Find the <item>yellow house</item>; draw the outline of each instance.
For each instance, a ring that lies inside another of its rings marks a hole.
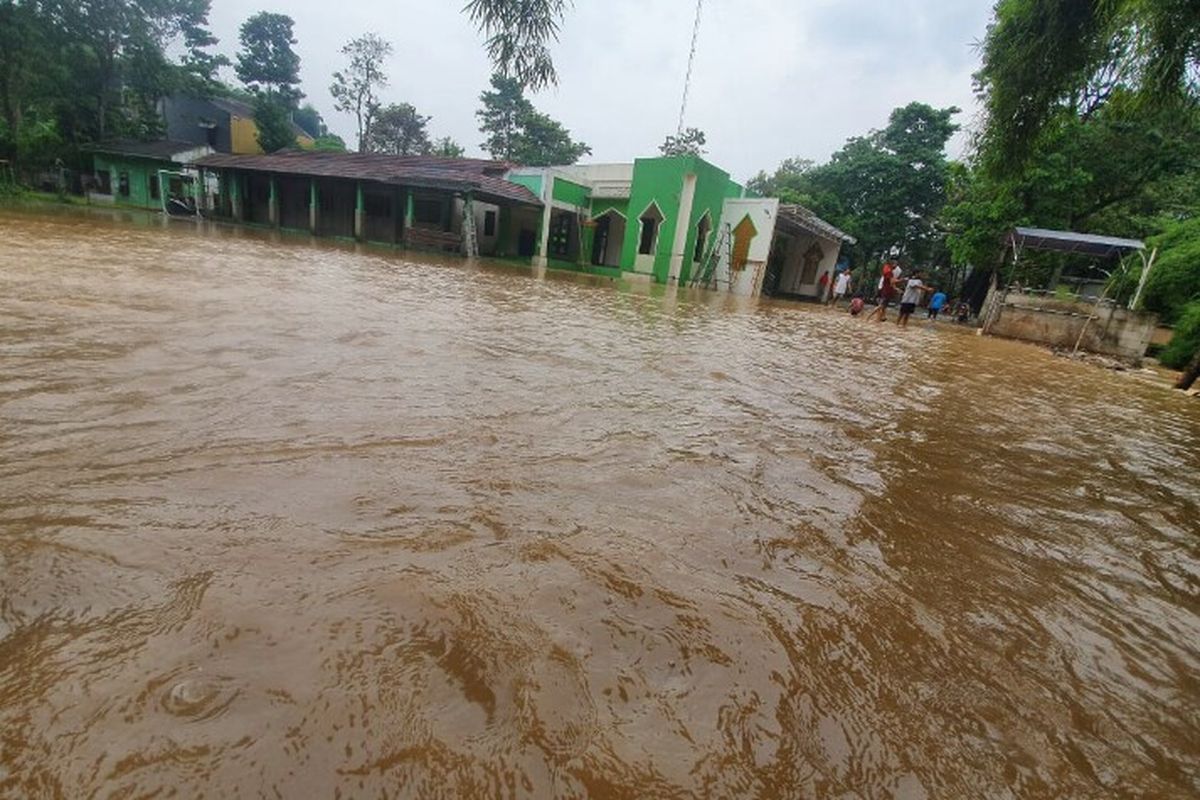
[[[175,95],[164,101],[163,110],[169,139],[209,146],[218,152],[251,155],[264,153],[258,142],[258,129],[251,104],[230,98],[202,98],[185,95]],[[314,145],[314,139],[297,125],[292,123],[297,147],[310,150]]]

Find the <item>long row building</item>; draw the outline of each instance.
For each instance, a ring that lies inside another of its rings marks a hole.
[[[658,283],[697,285],[741,295],[817,296],[837,269],[842,245],[854,239],[801,207],[749,195],[729,174],[698,156],[640,158],[632,163],[525,168],[490,160],[325,152],[296,148],[272,154],[220,152],[210,145],[181,140],[147,143],[111,142],[94,147],[94,197],[101,202],[195,214],[237,223],[409,248],[457,252],[469,257],[516,259],[537,265]]]

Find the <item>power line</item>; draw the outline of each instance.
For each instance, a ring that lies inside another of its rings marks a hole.
[[[682,135],[684,128],[684,124],[694,63],[697,47],[698,35],[700,28],[703,0],[697,0],[696,12],[689,57],[678,124],[677,133]]]

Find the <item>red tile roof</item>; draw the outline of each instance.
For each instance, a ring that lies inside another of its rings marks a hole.
[[[219,169],[225,168],[282,174],[363,180],[400,185],[472,192],[482,199],[492,199],[541,206],[540,200],[527,188],[502,178],[509,168],[507,163],[477,159],[458,159],[430,156],[396,156],[368,153],[344,153],[290,149],[267,155],[214,154],[196,161],[197,166]]]

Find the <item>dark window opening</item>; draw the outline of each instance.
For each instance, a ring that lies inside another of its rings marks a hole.
[[[657,235],[659,220],[653,217],[643,217],[641,220],[641,236],[639,246],[639,254],[644,255],[650,255],[654,253]]]
[[[364,195],[364,211],[367,216],[372,217],[381,217],[385,218],[391,216],[391,198],[385,195],[371,194]]]
[[[702,262],[710,230],[710,219],[706,214],[701,220],[698,226],[696,242],[693,261],[697,263]]]
[[[570,252],[571,225],[573,215],[563,213],[553,217],[550,229],[550,255],[560,259],[568,259]]]
[[[488,237],[492,237],[496,235],[497,219],[497,212],[489,210],[485,212],[484,219],[484,236]]]
[[[432,198],[414,198],[413,205],[413,218],[415,223],[420,224],[441,226],[443,222],[443,204],[440,199]]]
[[[104,194],[112,194],[111,176],[111,172],[107,170],[101,170],[97,172],[98,192]]]
[[[118,174],[118,192],[123,197],[130,197],[130,189],[129,176],[128,172],[123,171]]]
[[[160,199],[160,183],[159,176],[157,173],[153,173],[148,177],[149,195],[151,198],[156,200]]]
[[[611,225],[611,220],[610,216],[606,215],[600,218],[596,223],[593,242],[592,263],[595,265],[603,265],[606,257]]]

